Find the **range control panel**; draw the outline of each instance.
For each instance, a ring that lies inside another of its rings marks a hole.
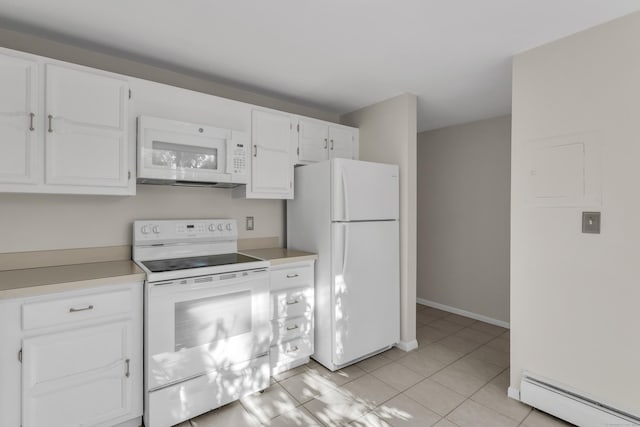
[[[174,242],[200,240],[237,240],[237,225],[236,220],[230,219],[204,219],[202,220],[143,220],[134,222],[134,244],[137,242],[146,242],[151,244],[155,241],[162,242]]]

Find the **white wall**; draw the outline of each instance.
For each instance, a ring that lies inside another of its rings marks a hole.
[[[417,257],[417,295],[419,299],[442,305],[502,324],[509,323],[509,249],[511,116],[503,116],[495,118],[424,132],[418,134],[417,212],[418,222]]]
[[[360,128],[360,160],[399,164],[400,171],[400,264],[401,286],[401,339],[404,345],[411,345],[415,340],[416,268],[416,169],[417,101],[414,95],[404,94],[345,115],[341,119],[342,123]]]
[[[275,236],[284,241],[284,206],[283,201],[231,199],[231,189],[138,186],[138,194],[133,197],[80,196],[24,194],[0,194],[0,253],[84,247],[130,245],[131,223],[134,219],[157,218],[201,218],[230,217],[238,219],[240,226],[240,238],[268,237]],[[211,81],[166,70],[142,63],[92,51],[21,33],[0,28],[0,46],[32,53],[162,83],[294,113],[337,122],[337,115],[274,98],[229,87]],[[156,114],[182,120],[187,120],[248,131],[250,126],[250,109],[247,104],[201,95],[197,103],[191,103],[193,95],[185,96],[186,91],[133,79],[131,86],[133,90],[132,110],[139,114]],[[255,216],[255,231],[244,231],[244,216]],[[210,117],[205,105],[214,107],[223,112],[214,118]],[[135,126],[130,122],[130,138],[134,138]]]
[[[640,12],[515,56],[513,66],[511,284],[511,386],[518,388],[523,369],[543,375],[582,394],[640,416],[640,371],[638,367],[640,312],[640,230],[638,219],[640,202]],[[581,211],[602,211],[602,231],[600,235],[581,234]],[[548,151],[556,143],[557,149]]]

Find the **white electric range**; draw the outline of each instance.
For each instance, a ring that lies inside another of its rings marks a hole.
[[[223,219],[181,220],[135,221],[133,237],[133,259],[147,274],[145,285],[145,386],[145,426],[150,427],[171,426],[249,394],[267,388],[269,384],[269,346],[270,342],[268,262],[237,253],[237,226],[235,220]]]

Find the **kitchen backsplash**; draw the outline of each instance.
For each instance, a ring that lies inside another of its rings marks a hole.
[[[134,220],[145,219],[216,218],[232,218],[238,220],[239,239],[277,237],[281,245],[284,237],[284,203],[280,200],[255,200],[233,199],[229,189],[139,185],[136,197],[69,195],[24,194],[0,194],[0,253],[127,245],[131,244],[131,226]],[[254,216],[254,231],[245,231],[245,216]]]

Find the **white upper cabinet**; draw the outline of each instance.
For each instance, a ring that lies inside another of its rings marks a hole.
[[[127,119],[128,87],[127,82],[121,79],[87,71],[50,64],[46,64],[46,142],[46,183],[67,185],[124,188],[128,187],[128,169]]]
[[[133,162],[133,142],[129,142],[127,127],[128,119],[128,82],[124,77],[93,69],[0,48],[0,142],[3,154],[0,158],[0,192],[62,193],[127,195],[135,194],[135,180],[131,179],[131,166]]]
[[[292,150],[293,138],[297,135],[294,129],[292,115],[275,111],[252,110],[252,134],[250,179],[248,185],[237,188],[233,195],[249,198],[280,199],[288,199],[293,198],[293,163]]]
[[[298,160],[304,162],[315,162],[329,159],[329,128],[327,123],[320,121],[300,117],[298,123]]]
[[[333,124],[329,126],[329,157],[334,158],[359,159],[359,129]]]
[[[306,164],[319,161],[336,158],[359,159],[359,129],[303,117],[299,117],[297,127],[298,135],[297,164]]]
[[[38,102],[38,63],[19,54],[0,54],[0,146],[2,150],[0,157],[0,184],[22,184],[35,185],[41,178],[41,167],[37,164],[40,156],[38,140],[41,133],[36,131],[42,123],[36,123],[36,117],[39,113]]]

